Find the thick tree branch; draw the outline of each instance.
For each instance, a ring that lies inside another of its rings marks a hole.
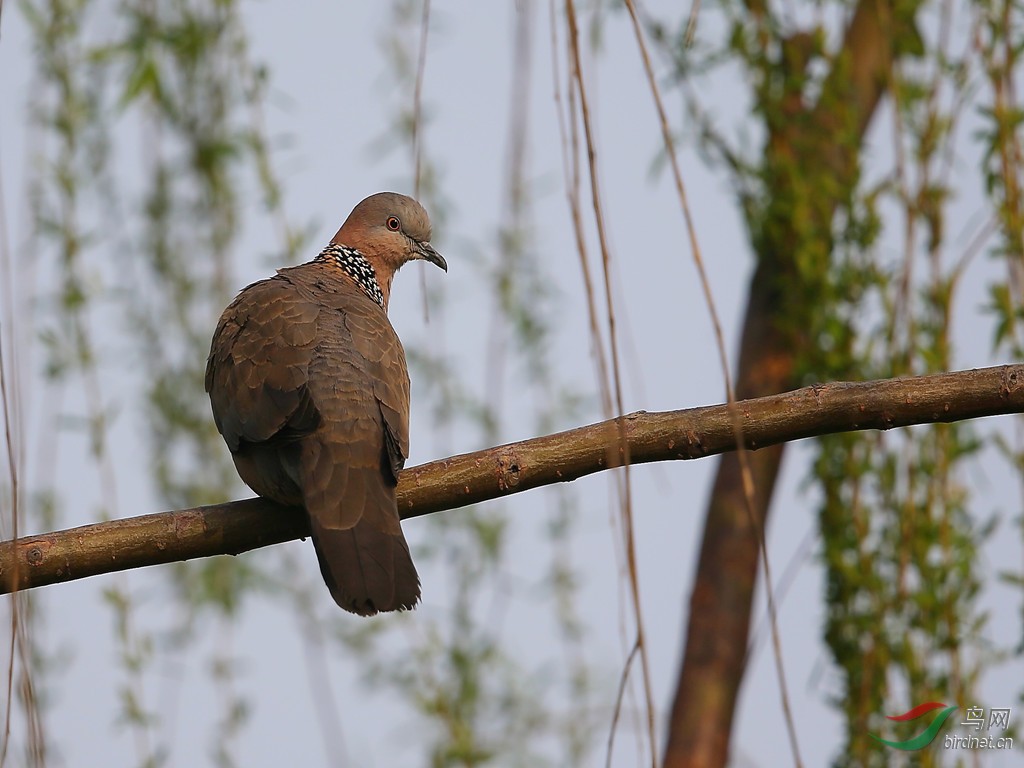
[[[105,573],[208,556],[239,553],[309,535],[309,529],[302,509],[289,509],[261,499],[241,501],[112,521],[0,543],[0,593],[10,593],[15,570],[21,590]],[[817,435],[867,429],[884,429],[921,423],[948,422],[993,415],[1024,412],[1024,364],[970,371],[859,383],[835,383],[739,402],[746,447],[755,449]],[[403,471],[398,490],[399,508],[404,519],[484,501],[557,482],[569,481],[619,465],[619,434],[615,421],[605,422],[426,464]],[[638,412],[624,417],[632,463],[698,458],[735,449],[734,433],[725,404],[663,413]]]

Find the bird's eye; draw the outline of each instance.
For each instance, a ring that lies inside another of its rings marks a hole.
[[[399,231],[401,227],[401,224],[398,218],[391,216],[386,220],[386,225],[389,230],[395,231]]]

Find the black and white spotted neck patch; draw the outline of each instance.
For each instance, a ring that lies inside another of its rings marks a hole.
[[[373,267],[359,250],[332,243],[325,247],[317,257],[316,261],[326,261],[336,264],[347,274],[354,279],[367,295],[384,309],[384,299]]]

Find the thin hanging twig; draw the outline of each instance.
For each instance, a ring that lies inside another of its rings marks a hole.
[[[422,92],[425,72],[431,0],[423,0],[420,35],[413,98],[412,133],[412,143],[414,170],[414,197],[419,199],[421,190],[422,174],[423,131],[422,120]],[[419,275],[424,323],[430,323],[426,270],[420,266]]]
[[[565,0],[569,33],[569,42],[574,64],[574,75],[578,89],[580,113],[586,141],[592,202],[597,232],[601,253],[616,410],[620,415],[625,411],[624,405],[610,270],[611,254],[605,227],[596,160],[596,144],[591,121],[585,82],[583,76],[576,14],[573,0]],[[619,447],[622,457],[624,488],[622,508],[628,574],[636,628],[636,641],[641,662],[649,744],[652,768],[657,762],[657,744],[655,728],[655,713],[649,659],[646,645],[640,593],[633,520],[629,445],[625,435],[625,425],[621,418],[615,422],[620,436]]]

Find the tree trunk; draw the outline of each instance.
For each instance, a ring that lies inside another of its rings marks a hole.
[[[889,81],[894,52],[913,27],[918,3],[897,6],[878,0],[860,0],[850,18],[841,46],[816,104],[806,105],[802,89],[811,36],[799,35],[776,40],[781,50],[776,93],[765,87],[759,109],[768,129],[763,168],[766,189],[757,220],[748,222],[759,263],[750,287],[737,376],[737,397],[741,399],[783,391],[794,385],[801,356],[806,354],[808,318],[823,308],[815,304],[830,261],[832,219],[856,187],[860,144]],[[783,446],[748,454],[755,488],[753,522],[745,503],[737,455],[731,454],[721,458],[707,512],[701,552],[691,599],[687,633],[664,757],[665,768],[719,768],[726,765],[736,701],[743,673],[759,554],[758,531],[765,529],[772,492],[781,465]]]
[[[754,510],[757,520],[752,521],[745,502],[737,453],[725,455],[720,461],[706,518],[699,564],[690,604],[689,620],[682,667],[670,723],[669,739],[665,755],[665,766],[724,765],[735,705],[744,667],[759,548],[755,525],[763,530],[772,493],[785,446],[779,445],[747,454],[755,487]],[[744,399],[789,389],[794,358],[783,336],[770,321],[776,313],[770,293],[771,280],[763,279],[764,261],[752,280],[743,334],[736,398]]]

